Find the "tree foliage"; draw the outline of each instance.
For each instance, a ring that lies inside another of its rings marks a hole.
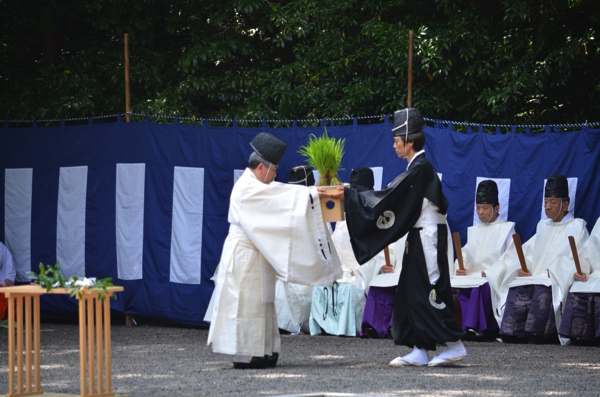
[[[600,51],[597,38],[600,15],[600,3],[596,0],[507,0],[503,1],[443,0],[343,0],[222,0],[218,2],[203,0],[44,0],[7,0],[0,2],[0,119],[54,119],[106,115],[125,112],[123,34],[129,33],[131,96],[133,112],[156,114],[241,119],[305,119],[389,114],[407,104],[408,31],[413,30],[413,105],[430,118],[488,123],[576,123],[598,121],[600,98]]]

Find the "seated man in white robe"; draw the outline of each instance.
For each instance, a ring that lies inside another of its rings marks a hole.
[[[6,246],[0,241],[0,287],[7,287],[14,286],[15,276],[16,278],[16,272],[13,263],[12,256],[10,252]],[[7,304],[8,300],[3,293],[0,293],[0,319],[3,320],[7,318]]]
[[[501,296],[500,308],[504,307],[500,328],[500,335],[505,342],[520,343],[555,343],[559,342],[558,333],[561,317],[561,306],[564,305],[572,277],[573,269],[573,260],[567,236],[574,236],[577,245],[582,244],[589,238],[585,220],[574,218],[568,209],[570,199],[567,179],[561,175],[554,175],[547,179],[544,195],[544,208],[547,218],[538,223],[536,233],[523,247],[527,271],[522,270],[516,253],[508,252],[502,257],[506,268],[506,274],[501,285]]]
[[[279,277],[277,278],[275,303],[279,329],[292,334],[309,333],[309,321],[312,298],[313,286],[286,282]],[[306,186],[315,186],[315,179],[312,167],[305,165],[301,165],[291,168],[289,175],[289,183],[292,184]]]
[[[385,258],[383,252],[361,266],[357,262],[353,252],[347,227],[345,221],[336,222],[336,227],[332,237],[336,250],[340,257],[344,276],[332,285],[314,287],[311,307],[310,322],[310,331],[311,335],[324,333],[332,335],[359,336],[361,329],[361,321],[365,305],[365,301],[371,280],[374,275],[378,274],[385,264]],[[360,191],[373,190],[374,182],[373,171],[365,166],[353,169],[350,178],[351,187]],[[395,262],[395,255],[391,251],[390,256],[391,268]]]
[[[250,144],[254,152],[250,155],[247,168],[234,186],[231,194],[228,218],[230,229],[224,244],[215,287],[212,314],[207,343],[217,353],[233,355],[234,369],[265,368],[276,365],[281,346],[274,301],[277,275],[287,282],[321,285],[333,282],[342,276],[342,270],[328,230],[323,221],[317,188],[273,182],[277,168],[286,148],[285,143],[273,135],[263,132],[256,136]]]
[[[504,275],[502,271],[489,270],[512,243],[512,236],[515,232],[514,222],[507,222],[499,216],[500,205],[498,187],[494,180],[484,180],[477,185],[476,200],[476,212],[481,223],[467,228],[467,244],[462,248],[463,270],[458,265],[458,259],[454,265],[451,280],[452,287],[457,289],[457,296],[460,303],[462,315],[462,326],[468,340],[495,340],[498,334],[499,326],[494,314],[492,296],[496,295]]]
[[[559,336],[570,339],[575,345],[591,345],[600,346],[600,218],[598,218],[589,238],[579,250],[580,267],[583,274],[579,274],[575,271],[573,275],[574,281],[568,295],[559,330]]]

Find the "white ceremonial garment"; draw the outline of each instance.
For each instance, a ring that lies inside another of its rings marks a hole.
[[[551,287],[553,303],[557,328],[559,327],[562,314],[561,307],[564,307],[575,268],[567,236],[573,236],[577,245],[583,244],[587,239],[589,234],[586,228],[586,222],[578,218],[573,218],[569,212],[561,222],[554,222],[550,219],[541,220],[536,227],[536,234],[529,239],[523,246],[523,250],[527,267],[532,276],[518,278],[518,272],[521,267],[515,249],[507,250],[501,259],[506,269],[506,273],[500,287],[500,296],[499,309],[495,313],[500,325],[509,288],[525,285],[542,285]]]
[[[508,249],[513,249],[512,235],[515,233],[514,222],[508,222],[498,217],[495,222],[478,224],[467,228],[467,243],[462,249],[463,260],[464,266],[468,273],[466,276],[455,276],[459,261],[455,261],[451,273],[451,284],[453,288],[476,288],[488,282],[490,286],[492,302],[492,307],[496,307],[499,302],[499,290],[504,277],[506,268],[502,266],[494,266],[500,259],[503,253]],[[486,277],[482,277],[481,272],[485,272]]]
[[[5,286],[5,280],[7,279],[14,283],[16,275],[16,270],[15,270],[11,254],[7,247],[0,241],[0,286]]]
[[[313,286],[284,282],[281,278],[277,278],[275,303],[278,328],[289,332],[292,334],[309,333],[309,328],[308,324],[312,299]]]
[[[588,239],[578,251],[581,269],[583,273],[587,274],[587,282],[582,282],[574,281],[569,292],[576,293],[600,293],[600,219],[599,217]]]
[[[280,351],[280,340],[274,303],[277,275],[287,282],[317,285],[329,284],[342,276],[341,266],[328,230],[322,218],[317,188],[275,182],[265,184],[258,180],[250,169],[246,169],[234,186],[231,195],[228,219],[230,226],[221,257],[214,295],[213,311],[207,344],[212,346],[214,352],[233,355],[258,356],[270,355]]]
[[[379,273],[373,277],[370,283],[369,287],[397,287],[399,279],[402,268],[402,262],[404,253],[406,246],[406,241],[408,234],[406,234],[391,246],[390,247],[390,253],[394,251],[395,258],[396,258],[392,273]]]
[[[336,281],[341,282],[349,282],[354,284],[356,288],[361,289],[366,294],[372,280],[375,275],[379,274],[381,267],[385,265],[385,256],[383,251],[378,254],[363,265],[359,265],[352,249],[349,232],[345,221],[341,221],[336,223],[335,231],[332,235],[332,239],[341,262],[344,276]],[[389,249],[390,263],[393,265],[397,262],[394,250]]]

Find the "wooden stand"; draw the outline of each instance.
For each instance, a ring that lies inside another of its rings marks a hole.
[[[43,394],[40,381],[40,319],[39,296],[47,292],[40,286],[36,285],[21,286],[0,288],[0,293],[4,293],[8,299],[9,309],[8,317],[9,327],[9,392],[7,396],[26,396]],[[114,293],[123,291],[124,287],[116,286],[107,288],[108,293],[104,295],[104,299],[98,298],[104,292],[95,289],[84,291],[81,298],[76,296],[79,302],[80,376],[80,396],[108,397],[115,396],[112,386],[111,363],[110,298]],[[71,289],[57,288],[49,292],[55,294],[71,294]],[[23,342],[25,334],[25,387],[23,383]],[[15,392],[15,353],[17,360],[17,383]],[[34,362],[32,367],[31,358],[31,343],[33,339]],[[17,347],[15,352],[15,322],[16,324],[16,341]],[[23,325],[25,321],[25,332],[23,332]]]
[[[0,293],[4,292],[8,302],[8,361],[9,371],[8,384],[9,390],[7,396],[24,396],[39,395],[45,393],[41,390],[40,361],[40,295],[45,292],[42,288],[26,286],[24,287],[6,287],[0,288]],[[32,361],[32,341],[33,343],[33,364]],[[25,364],[22,362],[25,355]],[[15,369],[15,357],[16,359],[16,372]]]

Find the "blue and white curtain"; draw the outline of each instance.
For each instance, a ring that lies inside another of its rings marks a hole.
[[[278,169],[278,181],[287,182],[290,168],[306,162],[296,151],[308,142],[309,134],[321,135],[324,127],[257,128],[169,125],[148,122],[132,123],[117,122],[80,126],[0,128],[0,217],[4,222],[0,237],[12,253],[20,282],[28,282],[26,271],[38,271],[38,263],[53,264],[58,260],[64,276],[112,277],[113,283],[126,287],[111,304],[114,310],[200,326],[213,289],[211,278],[218,263],[228,229],[227,216],[229,197],[233,185],[245,167],[251,150],[249,143],[259,131],[269,131],[286,141],[288,149]],[[576,217],[585,219],[590,229],[600,215],[600,130],[585,128],[570,132],[489,134],[481,132],[458,133],[449,126],[426,127],[426,152],[442,179],[444,191],[449,201],[448,221],[452,231],[458,231],[466,244],[466,228],[479,220],[473,215],[476,186],[482,179],[494,179],[500,187],[501,216],[514,222],[524,242],[532,235],[542,215],[544,181],[552,174],[564,174],[569,180],[572,211]],[[368,125],[327,126],[329,136],[346,139],[340,178],[347,182],[354,167],[371,167],[376,174],[376,188],[384,186],[406,168],[406,162],[396,157],[392,145],[391,125],[387,117],[384,123]],[[44,297],[43,312],[46,318],[76,311],[76,303],[63,296]]]

